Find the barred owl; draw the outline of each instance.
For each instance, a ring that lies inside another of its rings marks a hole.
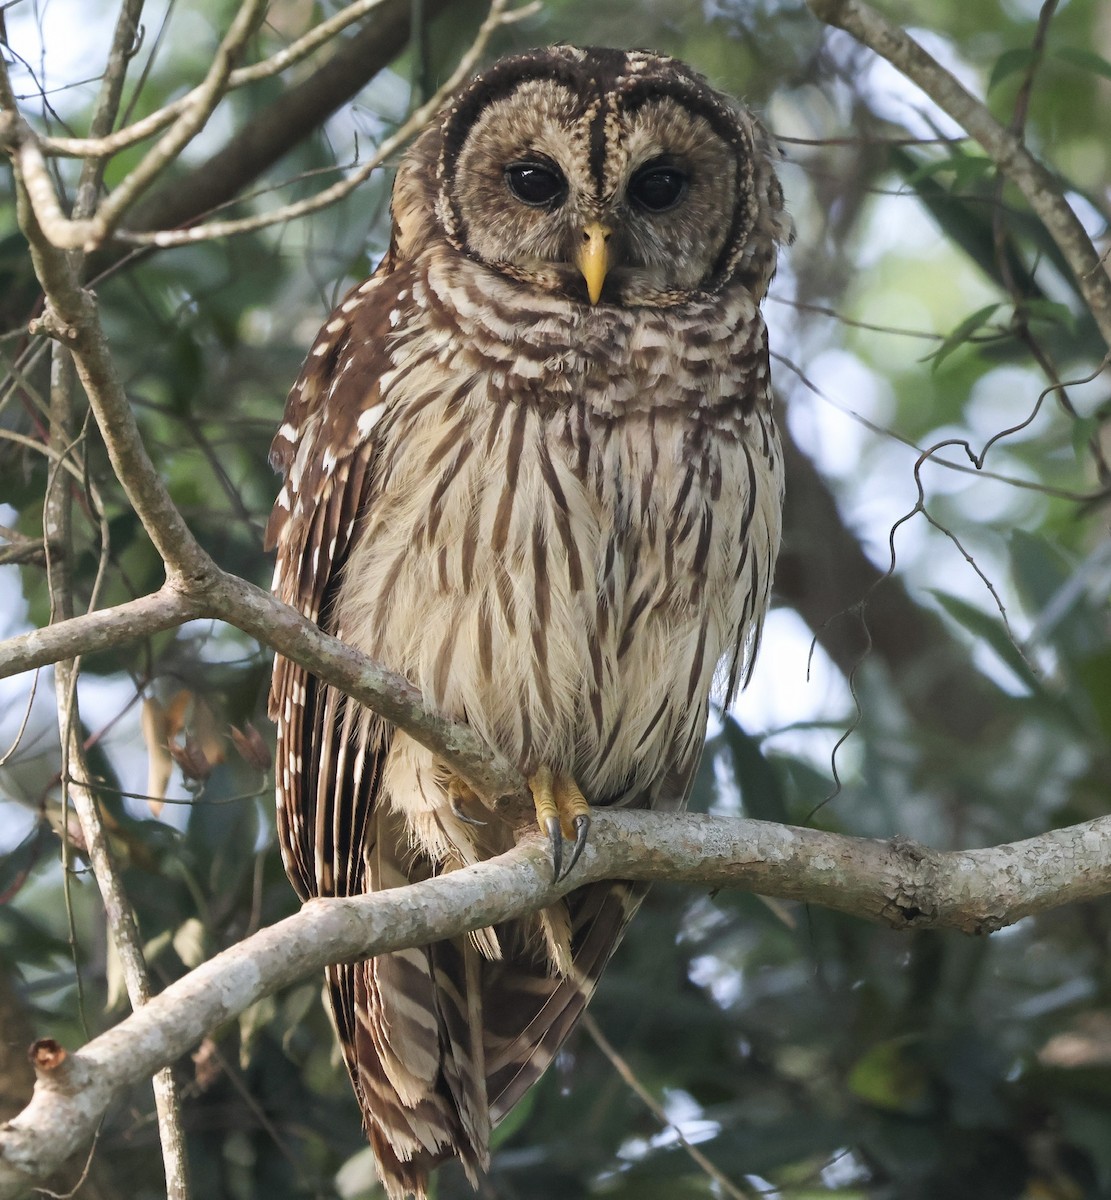
[[[727,701],[745,678],[755,652],[779,541],[783,470],[770,404],[766,331],[759,309],[788,229],[768,138],[756,119],[681,63],[652,53],[560,46],[503,59],[469,85],[403,159],[392,193],[392,244],[375,274],[350,292],[320,331],[289,399],[271,458],[285,476],[267,534],[277,553],[275,592],[325,629],[411,680],[433,709],[466,721],[527,777],[558,874],[570,872],[589,830],[589,807],[674,809],[685,804],[704,738],[711,689]],[[535,918],[329,970],[326,989],[346,1064],[389,1197],[425,1196],[430,1168],[456,1155],[473,1183],[488,1164],[490,1131],[548,1066],[580,1015],[642,894],[621,881],[585,885]],[[386,889],[471,864],[507,849],[521,832],[493,814],[429,750],[288,660],[276,660],[270,708],[278,726],[278,826],[286,868],[302,899]]]

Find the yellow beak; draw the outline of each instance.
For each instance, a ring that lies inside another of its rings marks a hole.
[[[595,221],[587,224],[583,229],[582,240],[576,262],[586,282],[589,297],[592,304],[596,304],[600,298],[605,278],[610,266],[609,240],[612,230]]]

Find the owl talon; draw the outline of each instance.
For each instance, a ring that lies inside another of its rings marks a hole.
[[[589,831],[592,823],[589,814],[583,813],[574,817],[575,842],[565,874],[570,874],[578,861],[587,843]]]
[[[476,827],[485,827],[487,822],[471,816],[464,811],[458,798],[451,798],[451,808],[455,817],[462,822],[468,825]]]
[[[478,827],[484,827],[487,822],[471,816],[463,811],[462,804],[468,801],[476,801],[480,799],[472,788],[463,780],[457,776],[452,775],[448,780],[447,789],[447,798],[453,813],[457,819],[468,825]]]
[[[547,819],[546,828],[551,851],[553,871],[553,883],[558,883],[562,876],[561,868],[562,864],[562,832],[559,819],[556,815]]]
[[[547,836],[551,847],[553,870],[553,882],[558,883],[568,875],[578,860],[586,843],[590,826],[589,805],[576,783],[568,774],[554,774],[549,766],[543,765],[527,780],[533,796],[538,826]],[[563,839],[565,831],[569,841],[573,836],[574,844],[568,864],[563,869]]]

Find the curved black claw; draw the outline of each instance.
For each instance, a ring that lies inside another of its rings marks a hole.
[[[451,801],[451,807],[454,815],[462,822],[469,825],[479,827],[484,827],[487,823],[464,812],[458,797],[453,797]]]
[[[558,883],[562,876],[561,870],[562,860],[562,848],[563,842],[559,816],[552,816],[547,819],[545,823],[552,854],[553,874],[553,882]]]
[[[591,817],[586,814],[580,814],[574,818],[575,842],[566,870],[560,878],[565,878],[571,872],[578,861],[586,845],[591,824]]]

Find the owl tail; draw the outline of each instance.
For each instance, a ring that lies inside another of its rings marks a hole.
[[[582,1012],[644,889],[617,882],[590,885],[567,898],[571,938],[571,971],[554,974],[545,940],[533,922],[498,928],[504,958],[495,962],[484,958],[469,937],[384,955],[368,962],[336,966],[329,970],[330,997],[344,1055],[363,1113],[364,1124],[389,1200],[425,1199],[430,1171],[446,1158],[458,1157],[473,1186],[488,1167],[490,1127],[505,1116],[550,1064]]]
[[[480,955],[468,939],[457,939],[385,954],[363,962],[329,967],[328,994],[341,1048],[362,1111],[364,1127],[376,1157],[380,1177],[391,1200],[426,1196],[429,1171],[447,1157],[458,1156],[473,1185],[487,1165],[490,1128],[483,1056]],[[432,874],[428,860],[408,849],[408,840],[398,816],[382,811],[369,821],[365,884],[368,892],[398,887]]]

